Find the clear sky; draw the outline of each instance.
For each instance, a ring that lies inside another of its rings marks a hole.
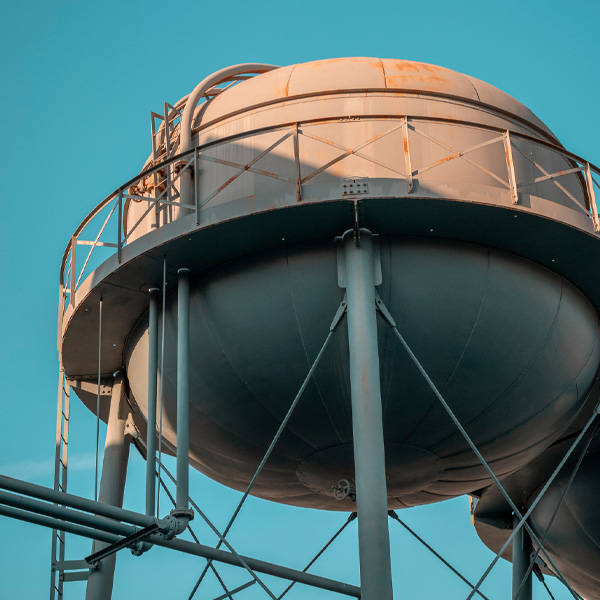
[[[1,111],[3,122],[0,149],[0,267],[1,293],[0,360],[3,370],[0,398],[0,473],[52,485],[57,369],[56,334],[58,275],[63,249],[80,220],[107,194],[139,171],[150,151],[150,110],[161,112],[164,101],[176,102],[208,74],[231,64],[254,61],[284,65],[328,57],[369,56],[410,59],[437,64],[483,79],[516,97],[547,123],[567,148],[600,165],[598,104],[600,3],[593,0],[469,1],[365,1],[209,2],[182,0],[176,3],[148,1],[4,0],[0,17]],[[345,519],[344,515],[289,508],[251,498],[230,534],[236,550],[301,569]],[[49,581],[50,531],[0,518],[0,597],[26,600],[47,597]],[[470,523],[466,497],[446,503],[402,512],[403,518],[471,579],[476,581],[493,556],[477,538]],[[204,561],[155,548],[139,559],[124,551],[118,558],[114,598],[187,598]],[[468,588],[391,522],[395,598],[465,598]],[[93,495],[95,418],[76,400],[72,408],[70,492]],[[314,571],[357,584],[356,528],[351,525]],[[190,492],[222,529],[240,496],[193,472]],[[144,463],[133,451],[125,506],[143,511]],[[492,599],[507,598],[510,590],[510,567],[502,561],[482,589]],[[70,537],[68,557],[83,558],[91,545]],[[334,598],[299,586],[288,598]],[[232,568],[223,570],[230,587],[245,580],[246,575]],[[83,584],[67,584],[65,599],[83,598]],[[211,578],[198,598],[213,598],[219,590]],[[240,593],[241,600],[267,597],[259,589]],[[557,600],[571,597],[560,585],[551,584]],[[274,580],[273,589],[280,592],[285,583]],[[214,541],[201,527],[202,541]],[[537,598],[546,594],[535,582]]]

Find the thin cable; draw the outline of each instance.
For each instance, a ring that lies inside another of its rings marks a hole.
[[[167,263],[165,254],[163,262],[162,308],[161,339],[161,349],[160,380],[159,403],[160,408],[159,413],[159,432],[158,455],[158,479],[160,480],[162,449],[162,435],[163,413],[163,392],[164,370],[165,327],[166,301],[166,275]],[[159,485],[156,501],[156,516],[160,518],[160,487]]]
[[[565,499],[590,445],[597,433],[600,426],[597,424],[586,442],[572,471],[566,486],[561,495],[554,511],[541,539],[541,545],[544,543],[556,516]],[[533,569],[540,552],[540,548],[538,546],[532,555],[530,563],[528,568],[515,595],[517,599],[526,581]]]
[[[228,549],[235,557],[239,562],[242,567],[244,567],[253,578],[273,600],[277,600],[274,595],[242,557],[238,554],[227,540],[225,540],[224,535],[220,533],[207,516],[193,500],[188,496],[188,500],[191,505],[207,524],[220,540],[220,543],[224,543]],[[175,478],[163,464],[163,470],[175,486],[177,483]],[[212,566],[212,559],[207,564],[206,569]]]
[[[233,589],[232,591],[225,594],[221,595],[213,600],[223,600],[227,598],[233,598],[233,595],[242,591],[255,584],[257,582],[254,580],[245,583]]]
[[[521,520],[509,538],[512,542],[512,538],[518,529],[524,525],[529,533],[533,541],[537,543],[563,583],[569,590],[575,599],[579,600],[579,597],[566,580],[556,565],[552,558],[541,544],[537,536],[523,518],[523,516],[499,481],[496,476],[456,417],[454,413],[436,387],[398,330],[387,309],[385,309],[386,313],[384,316],[388,322],[401,343],[428,384],[481,463],[492,479],[506,500],[516,516]],[[482,578],[468,597],[467,600],[471,599],[483,580]],[[596,415],[595,411],[594,414],[584,429],[583,434],[587,429]],[[377,306],[381,308],[383,305],[380,300]],[[489,569],[484,575],[484,579],[489,572]],[[567,454],[570,454],[572,447]],[[562,461],[559,467],[562,468]]]
[[[96,438],[95,461],[95,488],[94,497],[97,502],[98,500],[98,482],[99,450],[100,410],[101,377],[101,354],[102,332],[102,307],[103,301],[101,296],[99,303],[98,343],[98,367],[97,390],[96,419]]]
[[[334,331],[335,317],[334,321],[326,338],[306,377],[299,390],[287,413],[279,427],[272,441],[235,510],[226,527],[222,535],[223,540],[228,533],[239,513],[248,496],[253,485],[262,470],[291,416],[321,359]],[[207,572],[211,560],[203,570],[196,583],[188,599],[191,600],[198,588]],[[220,540],[216,547],[217,549],[221,546],[222,540]]]
[[[313,558],[306,566],[301,572],[307,572],[310,567],[314,564],[327,549],[337,538],[352,521],[356,519],[358,513],[352,512],[346,521],[336,532],[330,539]],[[291,589],[296,583],[294,580],[288,586],[277,598],[277,600],[281,600]]]
[[[423,545],[446,566],[456,575],[472,589],[476,587],[467,579],[454,567],[445,559],[422,538],[404,522],[400,519],[395,511],[391,510],[388,513],[391,518],[395,520],[401,525],[414,537]],[[485,600],[490,600],[483,593],[477,590],[478,595]]]

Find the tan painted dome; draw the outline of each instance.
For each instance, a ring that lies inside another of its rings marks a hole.
[[[364,57],[347,57],[321,60],[285,66],[252,78],[228,90],[199,111],[202,123],[207,124],[236,113],[248,111],[255,107],[314,95],[354,93],[362,91],[429,96],[433,95],[473,103],[500,113],[507,113],[518,120],[527,122],[556,140],[549,128],[527,108],[508,94],[485,82],[443,67],[420,62],[396,59],[384,59]]]

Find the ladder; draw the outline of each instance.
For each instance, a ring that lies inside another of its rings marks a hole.
[[[70,398],[71,389],[65,377],[62,362],[59,367],[57,414],[54,488],[55,491],[66,492],[67,486],[68,462],[69,428]],[[51,567],[50,600],[63,600],[63,582],[88,580],[89,566],[84,560],[72,561],[65,561],[65,532],[53,529],[52,534]]]
[[[165,101],[163,115],[151,111],[152,164],[155,165],[168,159],[176,153],[179,141],[179,127],[183,108],[176,108]],[[155,198],[166,190],[166,201],[175,202],[179,196],[176,189],[171,185],[173,176],[171,165],[164,169],[154,173],[151,188]],[[160,212],[165,209],[168,214],[163,220],[163,224],[172,220],[172,206],[167,204],[161,208],[157,203],[155,208],[156,226],[160,226]]]

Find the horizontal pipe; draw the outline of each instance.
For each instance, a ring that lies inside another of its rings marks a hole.
[[[152,517],[148,516],[109,505],[95,502],[94,501],[64,492],[55,491],[48,488],[27,482],[0,475],[0,489],[3,489],[33,497],[76,509],[143,527],[153,524],[156,520]]]
[[[31,507],[36,511],[42,503],[10,494],[1,494],[0,499],[0,515],[9,517],[88,538],[110,543],[114,543],[132,532],[132,527],[121,523],[107,523],[106,519],[99,518],[92,515],[75,514],[79,521],[94,524],[89,527],[65,521],[61,518],[37,514],[1,504],[5,500],[23,507]],[[360,598],[360,588],[351,585],[248,557],[240,556],[250,568],[261,573],[353,597]],[[159,535],[154,535],[146,539],[149,543],[219,562],[240,567],[240,561],[231,553],[204,545],[179,539],[167,540]],[[74,512],[62,507],[47,505],[40,508],[46,512],[70,518]],[[17,488],[20,483],[23,487],[46,488],[0,476],[0,484],[6,485],[6,480],[11,480],[11,484]],[[104,506],[75,496],[78,500],[93,504],[97,508]],[[101,527],[109,527],[118,534],[101,531]],[[121,511],[134,515],[138,514],[128,511]]]
[[[129,535],[139,530],[133,526],[126,525],[114,520],[104,517],[81,512],[53,504],[52,504],[4,491],[0,491],[0,505],[10,506],[16,508],[59,519],[84,526],[119,535]]]

